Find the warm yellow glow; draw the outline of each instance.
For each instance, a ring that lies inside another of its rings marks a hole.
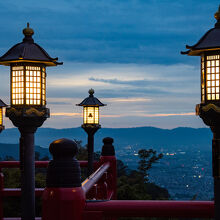
[[[36,66],[12,66],[11,77],[11,99],[12,105],[46,105],[46,76],[45,69],[44,67]]]
[[[202,56],[201,59],[201,101],[204,102],[205,100],[205,73],[204,70],[205,72],[204,65],[204,56]]]
[[[3,116],[2,107],[0,107],[0,125],[3,125]]]
[[[91,106],[93,107],[89,106],[91,107],[86,106],[85,108],[84,106],[84,112],[83,116],[84,120],[84,124],[99,124],[99,107]]]
[[[211,56],[207,56],[206,59],[206,91],[207,97],[206,95],[207,100],[219,100],[219,82],[220,78],[219,74],[220,60],[220,55],[213,55]],[[204,89],[205,91],[204,84],[204,59],[202,56],[201,71],[202,69],[201,86],[202,98],[202,102],[204,102],[205,98]]]
[[[40,105],[41,103],[41,82],[40,84],[41,78],[41,74],[40,67],[28,66],[26,66],[26,82],[25,86],[26,92],[26,104],[29,105]]]
[[[23,105],[24,103],[24,67],[22,66],[14,66],[16,67],[12,67],[12,74],[11,78],[12,84],[12,104],[15,105]]]

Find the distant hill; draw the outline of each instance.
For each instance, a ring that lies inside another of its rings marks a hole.
[[[173,149],[182,146],[188,149],[193,148],[204,150],[211,149],[211,144],[212,134],[209,128],[197,128],[199,129],[181,127],[173,129],[163,129],[152,127],[139,127],[135,128],[103,128],[98,131],[95,135],[95,150],[100,150],[102,145],[102,139],[108,136],[114,138],[114,143],[116,150],[129,145],[145,148],[150,148],[158,149],[162,147]],[[66,138],[73,139],[82,140],[84,146],[87,142],[87,135],[82,128],[55,129],[51,128],[39,128],[35,136],[35,144],[45,148],[47,148],[51,142],[57,139],[65,137]],[[4,130],[0,135],[0,143],[17,144],[19,140],[19,133],[17,128],[13,128]]]
[[[14,159],[18,160],[19,158],[19,145],[17,144],[0,144],[0,158],[3,159],[7,156],[12,156]],[[41,158],[45,156],[49,156],[49,152],[47,148],[43,148],[39,146],[35,146],[35,151],[39,152]]]

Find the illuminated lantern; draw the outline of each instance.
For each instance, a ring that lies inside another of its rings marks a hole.
[[[88,143],[87,147],[88,151],[88,168],[87,175],[89,176],[91,175],[93,171],[94,151],[94,134],[95,134],[97,130],[101,128],[101,126],[99,123],[99,108],[100,106],[104,106],[106,105],[102,103],[93,95],[95,90],[91,89],[89,91],[89,97],[85,98],[80,104],[76,104],[79,106],[83,106],[83,123],[82,127],[86,132],[88,135]]]
[[[34,42],[32,36],[34,32],[27,23],[27,27],[23,30],[24,38],[22,42],[15,45],[4,54],[0,59],[0,64],[7,66],[10,66],[10,79],[11,83],[10,94],[10,107],[6,108],[6,115],[19,130],[21,135],[19,144],[20,150],[20,154],[21,186],[21,211],[22,215],[20,219],[25,220],[35,219],[35,175],[34,152],[34,134],[38,127],[42,126],[45,120],[50,116],[48,107],[46,109],[46,66],[56,66],[63,63],[58,63],[56,58],[51,58],[44,49]]]
[[[102,103],[95,97],[94,96],[94,90],[92,89],[90,89],[89,92],[90,95],[79,104],[77,105],[79,106],[83,106],[83,124],[86,125],[99,125],[99,108],[100,106],[104,106],[106,105]]]
[[[217,21],[214,28],[210,29],[195,45],[185,47],[190,50],[180,53],[185,54],[191,56],[201,56],[201,103],[196,105],[196,114],[200,116],[205,124],[210,127],[213,133],[212,148],[212,172],[214,179],[214,219],[220,219],[220,168],[220,69],[220,10],[220,6],[218,10],[215,14],[215,17]]]
[[[23,31],[24,36],[23,42],[17,44],[10,49],[0,58],[0,64],[10,66],[11,75],[10,73],[11,85],[11,107],[26,107],[30,106],[39,107],[46,107],[46,66],[55,66],[63,63],[58,63],[56,58],[51,58],[44,49],[34,42],[32,36],[34,33],[33,29],[30,28],[28,23],[26,28]]]
[[[0,133],[3,129],[4,131],[3,118],[3,107],[4,107],[8,106],[0,99]]]
[[[190,50],[180,53],[185,54],[191,56],[201,56],[201,103],[206,104],[211,103],[216,104],[220,103],[220,11],[215,13],[215,17],[217,21],[214,28],[210,29],[195,45],[191,46],[186,45],[186,48]]]

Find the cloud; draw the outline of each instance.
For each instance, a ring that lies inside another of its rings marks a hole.
[[[57,102],[53,101],[55,102],[49,101],[48,100],[47,104],[54,105],[69,105],[73,103],[63,102]]]
[[[78,117],[82,117],[82,114],[78,113],[74,113],[62,112],[57,112],[55,113],[51,113],[51,116],[63,116]]]
[[[173,80],[171,77],[170,81],[166,81],[152,80],[140,79],[142,80],[120,80],[116,78],[112,79],[107,79],[90,77],[89,80],[97,82],[101,82],[111,84],[127,85],[132,86],[139,87],[156,86],[164,87],[164,86],[168,87],[173,86],[178,86],[178,85],[183,83],[182,79],[180,82],[179,80],[175,78]],[[191,81],[186,78],[184,79],[185,83],[191,83]]]
[[[187,113],[173,113],[165,114],[167,113],[161,114],[143,114],[139,116],[148,117],[162,117],[177,116],[194,116],[195,114],[195,112],[191,112]]]
[[[206,0],[200,2],[189,0],[166,0],[162,1],[156,0],[107,0],[83,0],[66,0],[62,1],[54,0],[39,1],[29,0],[18,1],[12,0],[0,1],[0,12],[5,21],[0,24],[2,32],[0,36],[0,45],[1,55],[5,53],[9,48],[23,39],[22,31],[28,21],[35,32],[34,37],[35,42],[42,46],[52,57],[58,56],[60,61],[65,61],[63,66],[47,68],[47,90],[48,106],[52,112],[52,118],[46,121],[45,126],[77,126],[82,122],[80,116],[82,109],[74,106],[88,96],[88,89],[94,88],[96,97],[108,105],[101,112],[105,126],[111,126],[116,127],[145,125],[164,126],[192,125],[191,119],[198,126],[202,126],[194,116],[184,115],[178,118],[182,114],[186,114],[192,112],[195,104],[200,102],[199,57],[180,56],[180,51],[184,49],[186,44],[195,44],[205,32],[214,26],[215,21],[213,17],[219,3],[217,0],[210,1]],[[5,102],[9,103],[9,67],[1,67],[0,71],[1,81],[0,91],[1,97]],[[120,116],[126,114],[133,117],[125,116],[115,119],[106,116]],[[145,115],[150,115],[150,117],[136,116],[141,113]],[[73,122],[69,118],[73,116]]]
[[[58,56],[62,61],[110,63],[152,63],[156,64],[193,63],[196,59],[181,56],[179,52],[184,49],[186,43],[196,43],[203,34],[214,25],[213,15],[217,8],[219,2],[216,0],[211,1],[205,0],[199,3],[191,0],[181,1],[174,1],[168,0],[164,1],[152,0],[145,1],[137,0],[130,0],[126,1],[112,0],[105,1],[96,0],[92,1],[86,0],[63,1],[53,0],[41,1],[27,0],[21,1],[7,0],[0,3],[0,12],[5,21],[0,24],[2,32],[0,39],[0,46],[2,53],[16,43],[21,41],[23,37],[21,32],[28,20],[35,31],[34,39],[48,51],[51,56]]]
[[[151,101],[151,99],[145,98],[133,97],[135,98],[123,98],[125,99],[121,98],[112,98],[104,99],[108,102],[112,102],[110,103],[119,102],[125,103],[126,102],[130,103],[133,102],[135,103],[136,102],[147,102]]]

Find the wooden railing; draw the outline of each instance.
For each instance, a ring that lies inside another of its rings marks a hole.
[[[87,197],[84,203],[83,212],[79,214],[80,218],[79,220],[98,220],[109,219],[114,220],[120,217],[155,217],[162,218],[166,217],[173,218],[213,218],[214,214],[214,202],[210,201],[147,201],[133,200],[125,201],[116,200],[116,161],[112,162],[112,157],[105,157],[101,156],[100,161],[93,164],[96,168],[95,172],[82,183],[82,189]],[[5,197],[16,196],[21,196],[21,189],[14,189],[4,188],[4,176],[2,172],[2,168],[19,168],[20,164],[18,161],[4,161],[0,163],[0,220],[3,220],[3,203]],[[36,161],[35,164],[36,168],[47,168],[48,164],[48,161]],[[44,189],[42,188],[36,188],[36,196],[42,196]],[[80,167],[87,167],[87,161],[80,161]],[[40,220],[40,217],[35,219]],[[19,218],[12,218],[14,219],[21,219]],[[12,219],[11,217],[6,220]]]

